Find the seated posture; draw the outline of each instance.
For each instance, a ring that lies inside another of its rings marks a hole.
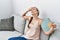
[[[27,28],[28,28],[27,31],[23,36],[19,37],[14,37],[7,40],[40,40],[40,32],[41,28],[40,30],[41,26],[41,22],[42,24],[43,19],[38,18],[39,14],[39,10],[35,7],[31,7],[30,9],[25,12],[22,16],[25,20],[29,21]],[[54,28],[57,26],[53,23],[50,25],[53,27],[50,28],[49,32],[47,32],[43,30],[43,32],[47,35],[51,34],[54,30]],[[25,15],[29,12],[31,12],[31,15],[33,16],[27,16]],[[52,25],[53,25],[54,26],[52,26]]]

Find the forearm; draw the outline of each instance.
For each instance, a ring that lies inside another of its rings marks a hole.
[[[50,35],[54,30],[54,28],[52,26],[48,32],[44,32],[46,31],[43,32],[47,35]]]
[[[25,13],[24,12],[22,16],[27,16],[25,15],[29,12],[27,10]]]

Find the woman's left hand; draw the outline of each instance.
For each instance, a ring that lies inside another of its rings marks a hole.
[[[52,23],[51,26],[54,28],[56,28],[56,24]]]

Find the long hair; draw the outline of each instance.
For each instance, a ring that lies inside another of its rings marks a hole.
[[[33,18],[32,16],[31,19],[28,24],[28,28],[30,28],[29,25],[31,22]],[[34,7],[32,8],[36,8],[36,10],[38,11],[38,15],[39,17],[39,12],[38,8]]]
[[[38,12],[38,16],[39,16],[39,12],[38,8],[35,7]]]
[[[31,19],[28,24],[28,28],[30,28],[29,25],[31,22],[33,18],[32,16]]]

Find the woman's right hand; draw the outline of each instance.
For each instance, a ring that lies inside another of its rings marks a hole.
[[[31,11],[31,8],[30,8],[24,13],[26,14]]]
[[[29,11],[27,12],[32,11],[33,7],[30,7],[28,10]]]
[[[30,7],[27,11],[27,12],[32,11],[33,8],[37,8],[35,7]]]
[[[31,7],[30,9],[29,7],[28,12],[31,11]]]

